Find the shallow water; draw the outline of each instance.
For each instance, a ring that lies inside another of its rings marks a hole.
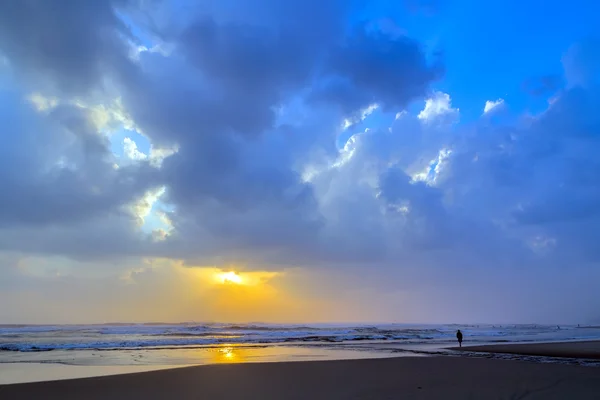
[[[502,326],[498,325],[424,325],[390,324],[350,326],[346,325],[314,325],[310,326],[254,324],[250,325],[202,324],[181,324],[129,324],[50,326],[0,326],[0,365],[4,371],[8,365],[32,364],[41,365],[145,367],[179,366],[224,363],[349,359],[397,356],[423,356],[434,355],[520,359],[539,362],[555,362],[597,365],[583,360],[572,360],[506,355],[492,355],[483,353],[457,352],[446,349],[456,344],[455,335],[456,329],[461,329],[465,336],[465,344],[511,343],[600,339],[600,327],[521,325]]]
[[[148,371],[158,369],[213,364],[269,362],[313,361],[394,357],[393,352],[381,351],[370,351],[366,349],[324,348],[308,346],[254,345],[219,345],[206,347],[188,348],[150,348],[122,350],[59,350],[44,352],[12,352],[5,354],[0,366],[0,384],[17,383],[88,377]]]

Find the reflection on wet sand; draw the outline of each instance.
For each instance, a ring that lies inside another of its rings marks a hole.
[[[372,358],[398,356],[389,352],[304,346],[250,345],[225,344],[218,346],[188,348],[151,348],[124,350],[97,350],[89,351],[83,350],[75,351],[57,350],[50,352],[7,352],[0,368],[0,383],[12,383],[74,378],[150,370],[168,367],[178,367],[195,365],[264,362],[299,361]]]
[[[170,354],[173,358],[177,358],[187,364],[220,364],[262,362],[301,361],[316,360],[339,359],[374,358],[394,356],[392,354],[381,352],[374,352],[352,349],[329,349],[320,347],[298,346],[275,346],[223,344],[225,345],[190,349],[171,350]],[[174,353],[178,353],[176,357]]]
[[[226,363],[242,363],[246,361],[246,355],[247,351],[243,348],[237,348],[229,346],[219,348],[215,349],[211,349],[209,352],[211,355],[210,362],[215,364]]]

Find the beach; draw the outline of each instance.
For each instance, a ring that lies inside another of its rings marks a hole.
[[[525,355],[551,357],[579,358],[600,360],[600,341],[579,341],[577,342],[563,342],[541,343],[511,344],[475,346],[452,347],[452,350],[480,352],[487,352],[492,353]]]
[[[440,325],[424,326],[413,325],[341,326],[248,325],[244,326],[187,324],[164,325],[145,324],[137,325],[39,326],[3,327],[0,331],[0,399],[164,399],[206,398],[211,399],[279,399],[448,398],[503,398],[578,399],[597,398],[600,391],[600,330],[574,327],[559,330],[550,326],[468,326],[463,328],[466,340],[462,348],[455,348],[455,326]]]
[[[600,369],[566,365],[455,357],[397,358],[304,362],[213,365],[103,377],[10,385],[0,386],[0,398],[13,400],[38,398],[67,400],[74,399],[150,399],[329,399],[514,399],[518,398],[537,399],[597,399],[600,392]]]

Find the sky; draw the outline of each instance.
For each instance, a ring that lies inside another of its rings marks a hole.
[[[600,230],[600,27],[594,22],[600,6],[592,0],[483,2],[472,0],[196,0],[8,1],[0,1],[0,323],[212,322],[599,323]]]

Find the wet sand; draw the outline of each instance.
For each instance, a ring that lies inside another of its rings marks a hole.
[[[141,372],[175,368],[184,366],[160,365],[93,365],[89,366],[57,364],[51,363],[12,363],[0,362],[0,385],[19,383],[47,381],[65,379],[74,379]]]
[[[513,354],[537,356],[560,357],[595,359],[600,359],[600,341],[580,341],[578,342],[542,343],[520,344],[487,345],[481,346],[464,346],[461,348],[453,347],[452,350]]]
[[[0,386],[0,399],[91,399],[150,399],[374,399],[501,399],[516,398],[539,399],[597,399],[600,392],[600,368],[552,364],[541,364],[501,360],[452,357],[386,358],[385,359],[251,364],[213,365],[104,377]]]

